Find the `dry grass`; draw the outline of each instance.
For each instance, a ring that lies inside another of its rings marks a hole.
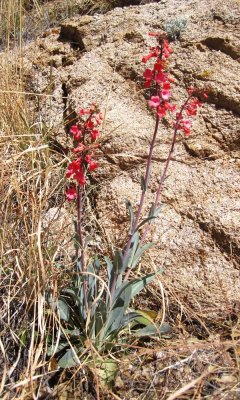
[[[104,13],[118,6],[128,4],[128,2],[123,0],[68,0],[64,1],[60,0],[0,0],[0,48],[6,48],[13,47],[17,45],[21,47],[23,43],[33,39],[60,22],[75,15],[92,14],[96,12]],[[138,3],[133,1],[133,4]]]
[[[166,312],[174,328],[171,340],[165,339],[136,343],[111,356],[118,360],[120,371],[114,389],[100,392],[96,374],[90,375],[85,368],[70,373],[58,372],[50,385],[48,377],[54,375],[56,367],[55,360],[46,359],[47,339],[56,325],[51,310],[47,309],[45,301],[46,291],[55,296],[72,266],[69,244],[64,233],[69,224],[69,214],[56,219],[64,201],[62,195],[64,191],[63,166],[66,160],[64,155],[55,152],[49,147],[51,133],[42,123],[34,109],[36,98],[30,100],[24,89],[21,53],[23,33],[28,23],[27,16],[38,11],[39,30],[44,20],[45,7],[51,8],[52,1],[44,5],[36,0],[30,9],[23,0],[1,0],[0,9],[2,23],[0,36],[6,48],[5,53],[1,54],[0,93],[0,197],[1,201],[0,216],[0,282],[1,303],[0,340],[0,395],[2,399],[20,399],[75,398],[134,399],[217,399],[239,399],[240,351],[240,335],[239,304],[231,313],[229,319],[212,322],[198,307],[199,298],[186,298],[179,285],[174,286],[174,281],[165,281],[164,291],[156,287],[149,289],[146,307],[162,300],[163,292],[166,300]],[[100,7],[104,11],[112,7],[114,2],[81,1],[86,8],[93,10]],[[69,17],[79,2],[74,0],[58,4],[68,12]],[[50,223],[43,222],[50,208],[54,208],[55,215],[50,216]]]
[[[27,392],[33,391],[34,381],[34,376],[45,371],[46,338],[49,330],[52,325],[51,314],[46,313],[44,302],[46,288],[54,294],[58,283],[59,272],[55,270],[54,258],[57,252],[58,247],[62,245],[61,240],[55,243],[48,229],[43,229],[43,217],[53,200],[54,193],[62,190],[63,183],[61,169],[62,157],[56,154],[51,158],[48,140],[48,132],[34,112],[28,97],[24,92],[24,83],[22,79],[21,52],[21,46],[17,45],[13,52],[9,45],[5,53],[1,54],[0,129],[0,146],[1,150],[0,173],[0,193],[1,205],[0,212],[1,226],[0,230],[1,322],[1,332],[0,341],[1,379],[0,390],[2,398],[13,397],[27,399]],[[68,259],[64,265],[70,264]]]

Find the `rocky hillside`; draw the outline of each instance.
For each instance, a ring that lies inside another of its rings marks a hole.
[[[68,133],[80,109],[96,101],[104,115],[104,127],[97,156],[101,167],[92,176],[86,206],[90,222],[86,220],[86,233],[98,232],[90,243],[104,253],[124,244],[130,219],[124,203],[127,197],[135,207],[139,201],[141,177],[144,173],[149,143],[155,124],[154,114],[148,107],[147,94],[143,87],[143,73],[146,66],[140,61],[154,43],[154,38],[148,35],[149,31],[165,30],[170,38],[173,51],[168,64],[169,72],[175,82],[171,100],[179,106],[185,98],[187,88],[191,85],[208,91],[208,98],[194,121],[189,138],[179,136],[162,195],[162,209],[156,223],[152,225],[152,235],[156,245],[143,257],[138,273],[163,268],[164,272],[137,300],[141,309],[157,311],[156,322],[168,321],[173,329],[170,336],[159,339],[146,339],[143,346],[137,342],[122,355],[117,350],[120,371],[113,388],[114,396],[105,398],[144,399],[148,396],[153,399],[201,398],[218,400],[239,398],[238,374],[240,349],[239,310],[240,306],[239,251],[240,206],[238,186],[240,161],[239,152],[240,78],[239,70],[240,52],[240,0],[230,0],[226,3],[215,0],[170,0],[152,1],[144,0],[100,2],[79,0],[81,4],[98,5],[99,14],[94,13],[95,8],[89,8],[83,16],[83,9],[72,18],[45,32],[35,40],[17,50],[23,55],[16,74],[21,81],[11,79],[10,51],[1,54],[1,76],[7,80],[0,101],[6,117],[0,121],[3,128],[10,127],[6,135],[3,131],[3,182],[1,190],[4,208],[2,253],[11,267],[5,267],[2,292],[4,338],[8,360],[1,358],[0,363],[10,370],[8,377],[5,371],[7,391],[10,384],[13,389],[29,381],[32,390],[33,378],[24,380],[20,370],[25,368],[14,339],[27,329],[22,310],[22,295],[29,287],[31,307],[26,303],[26,321],[34,300],[38,308],[42,287],[38,284],[45,272],[49,278],[48,285],[57,293],[68,278],[72,268],[70,237],[74,207],[66,201],[64,192],[66,159],[71,153],[72,139]],[[167,120],[163,120],[154,152],[152,174],[148,199],[151,204],[170,147],[172,133]],[[24,359],[37,358],[31,373],[41,378],[43,362],[38,351],[39,337],[35,334],[33,322],[31,338],[36,337],[36,350],[32,344],[28,355],[28,345],[23,348]],[[69,398],[85,397],[75,392],[83,386],[87,394],[94,392],[92,382],[85,383],[85,368],[77,386],[74,380]],[[58,383],[67,379],[68,372],[54,371],[53,379],[42,385],[43,389],[58,391]],[[67,6],[62,1],[39,2],[42,7]],[[45,393],[38,398],[56,398]],[[52,365],[46,368],[47,374],[56,367]],[[13,274],[17,275],[16,285],[12,284]],[[14,287],[9,293],[4,289]],[[7,340],[13,335],[13,342]]]

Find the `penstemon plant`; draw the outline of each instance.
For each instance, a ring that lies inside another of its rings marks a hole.
[[[95,150],[99,146],[100,128],[103,117],[95,103],[89,109],[80,109],[78,122],[70,128],[70,132],[73,137],[73,159],[68,166],[66,175],[70,183],[66,193],[67,200],[76,202],[77,216],[76,225],[76,256],[74,280],[71,286],[62,290],[53,307],[61,322],[58,338],[49,348],[49,354],[57,359],[60,367],[69,367],[80,363],[81,354],[86,354],[86,341],[90,342],[98,352],[104,352],[122,343],[130,335],[134,337],[156,335],[167,333],[170,329],[168,324],[157,325],[151,317],[151,313],[130,309],[131,300],[162,271],[150,273],[140,278],[135,277],[130,279],[131,274],[135,271],[143,255],[154,243],[146,241],[150,225],[160,212],[161,195],[178,134],[182,133],[189,136],[192,123],[190,117],[195,116],[201,104],[196,95],[206,98],[206,93],[189,87],[186,99],[178,110],[176,106],[170,103],[171,93],[171,86],[174,81],[166,71],[168,57],[172,52],[167,39],[165,33],[148,33],[157,40],[156,46],[150,48],[150,53],[142,59],[142,63],[152,62],[152,67],[145,69],[143,76],[145,80],[144,85],[149,95],[149,106],[155,113],[155,126],[148,153],[145,175],[141,180],[141,196],[135,213],[130,201],[126,202],[130,216],[130,227],[126,243],[123,249],[116,249],[113,260],[102,256],[87,257],[87,245],[83,230],[83,207],[86,195],[87,176],[99,167],[99,163],[95,159]],[[171,119],[168,125],[172,127],[172,139],[169,151],[154,199],[147,216],[142,219],[142,212],[151,177],[151,168],[153,153],[161,120],[166,117]],[[104,273],[107,269],[107,279],[104,279]]]

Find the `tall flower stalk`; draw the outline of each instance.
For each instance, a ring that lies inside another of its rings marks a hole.
[[[69,187],[66,192],[67,199],[70,201],[77,199],[77,248],[76,257],[78,261],[80,254],[80,260],[77,264],[80,268],[80,273],[86,274],[85,246],[83,231],[83,206],[87,174],[97,169],[99,165],[94,159],[94,150],[98,147],[97,140],[100,135],[99,126],[101,125],[103,117],[99,111],[94,103],[90,109],[80,109],[79,114],[79,119],[76,125],[73,125],[70,130],[73,137],[73,148],[72,150],[74,159],[70,163],[67,168],[66,176],[71,182]],[[83,287],[84,285],[84,299],[86,310],[88,309],[88,288],[86,279],[84,278]]]
[[[174,151],[178,133],[182,131],[185,136],[189,136],[192,123],[190,119],[184,117],[185,113],[189,117],[197,114],[197,108],[201,106],[201,102],[193,95],[199,93],[199,91],[189,87],[188,96],[178,112],[176,106],[170,103],[171,91],[171,85],[174,81],[166,72],[166,61],[172,52],[167,39],[165,33],[154,33],[150,32],[149,35],[156,38],[157,42],[157,47],[151,47],[148,55],[143,57],[142,62],[145,63],[155,58],[153,69],[146,68],[143,75],[145,79],[144,87],[150,90],[151,95],[148,103],[150,108],[155,109],[155,126],[154,131],[150,145],[147,161],[145,176],[142,185],[142,191],[135,219],[130,233],[128,239],[123,256],[123,260],[126,261],[130,249],[132,245],[132,241],[137,228],[139,224],[147,189],[149,184],[153,152],[158,134],[160,120],[166,116],[168,112],[177,113],[169,125],[173,125],[173,133],[171,145],[159,183],[159,185],[155,196],[155,200],[151,209],[152,217],[156,216],[156,211],[159,205],[161,195],[172,155]],[[141,244],[146,237],[149,230],[149,223],[142,234]],[[128,268],[125,276],[124,281],[128,280],[131,270],[132,269]],[[204,98],[207,97],[206,93],[202,93]]]

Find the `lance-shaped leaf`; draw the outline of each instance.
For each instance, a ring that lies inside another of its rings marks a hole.
[[[142,221],[141,222],[137,227],[136,230],[138,230],[144,225],[147,223],[151,223],[150,222],[157,217],[154,216],[150,216],[146,218]]]
[[[80,362],[77,356],[76,350],[71,348],[70,349],[66,351],[66,352],[58,361],[58,366],[61,368],[70,368],[80,364]]]
[[[111,284],[111,282],[113,278],[113,264],[111,260],[107,257],[105,256],[104,258],[106,262],[107,266],[108,280],[108,287],[110,290]]]
[[[59,298],[58,302],[55,302],[54,305],[54,311],[55,311],[59,310],[60,318],[60,319],[65,321],[68,322],[70,321],[70,307],[66,300],[63,298]]]
[[[137,266],[141,258],[145,251],[146,251],[155,244],[151,242],[149,243],[147,243],[141,247],[139,247],[134,256],[134,257],[131,268],[133,269],[134,268]]]
[[[132,241],[131,246],[129,252],[129,259],[127,263],[127,267],[130,268],[131,268],[132,263],[134,259],[135,254],[137,250],[137,248],[139,244],[139,233],[136,231],[132,238]]]
[[[162,209],[163,205],[158,206],[160,207],[155,207],[154,203],[153,202],[149,212],[149,217],[154,217],[156,218],[159,214]]]
[[[69,343],[66,341],[61,341],[58,345],[56,349],[56,345],[52,345],[47,348],[47,354],[50,358],[51,357],[58,354],[59,353],[63,352],[65,350],[69,347]]]
[[[79,289],[78,288],[74,289],[67,288],[62,291],[62,294],[59,299],[60,300],[65,303],[68,307],[69,313],[69,318],[67,322],[73,326],[74,327],[80,327],[82,330],[85,324],[85,320],[82,313],[82,309],[79,296],[75,293],[79,291]],[[61,316],[61,313],[60,316],[63,319]]]
[[[148,284],[153,280],[157,273],[151,273],[141,278],[135,279],[129,282],[123,283],[121,287],[117,289],[114,296],[113,303],[104,328],[104,335],[110,335],[113,331],[118,331],[121,326],[123,317],[126,311],[129,306],[131,300]]]
[[[132,230],[132,229],[134,221],[134,213],[133,208],[129,200],[127,199],[125,200],[126,204],[127,209],[128,208],[130,216],[130,228],[129,230],[131,234]]]
[[[169,334],[171,332],[171,328],[169,324],[165,323],[164,323],[160,326],[154,325],[152,324],[144,327],[144,328],[136,330],[131,332],[134,336],[140,337],[149,336],[156,336]]]
[[[160,212],[162,208],[162,204],[160,207],[155,207],[153,203],[150,209],[148,217],[144,219],[141,222],[137,227],[136,230],[138,230],[144,225],[147,223],[151,224],[150,223],[155,219],[156,219]]]

